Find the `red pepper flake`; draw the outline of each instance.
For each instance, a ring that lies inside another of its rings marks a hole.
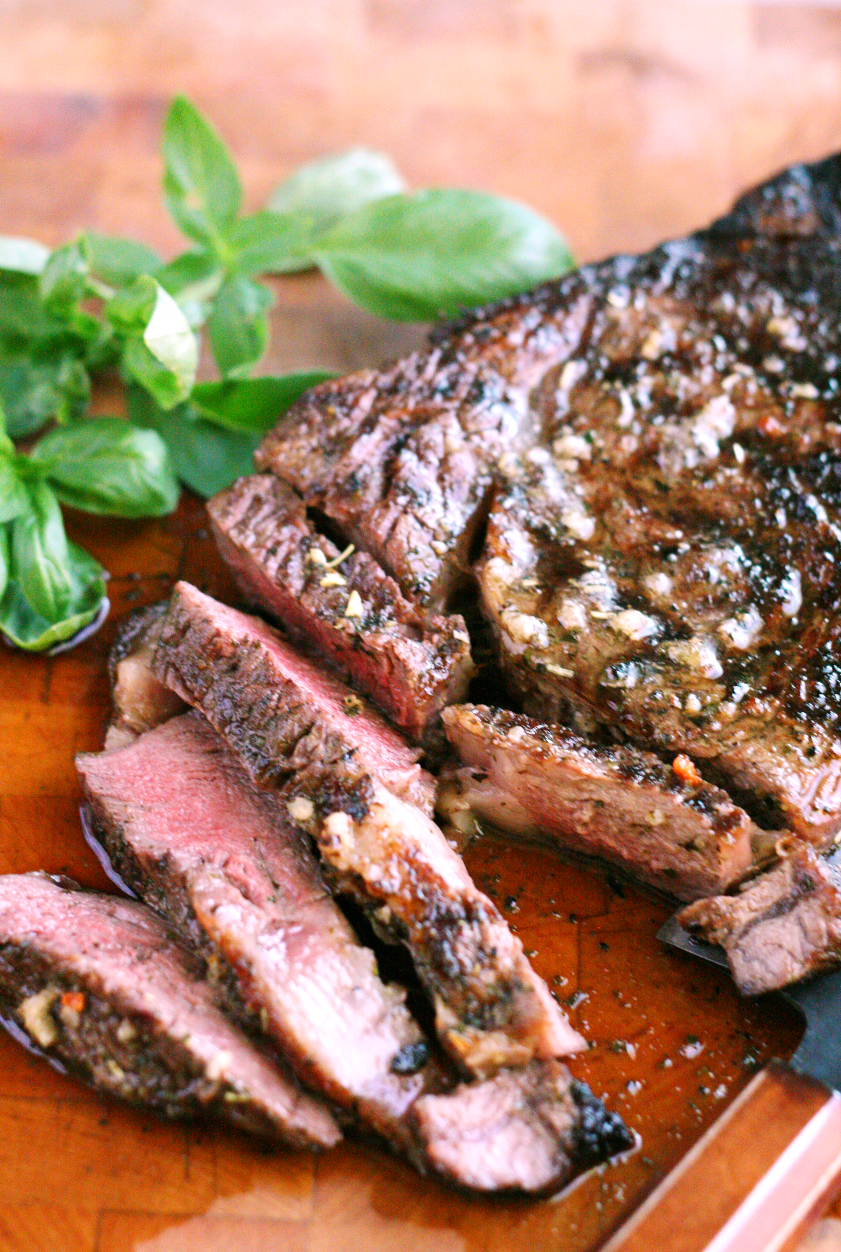
[[[85,997],[83,993],[79,992],[66,992],[61,995],[61,1006],[69,1010],[78,1014],[82,1013],[85,1007]]]
[[[764,437],[777,437],[785,433],[785,430],[781,423],[772,415],[765,415],[758,420],[756,424],[757,429]]]
[[[703,781],[697,770],[693,761],[687,756],[683,754],[678,754],[672,763],[672,769],[681,781],[690,786],[696,787],[702,785]]]

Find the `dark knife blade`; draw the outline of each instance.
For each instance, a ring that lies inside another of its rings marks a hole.
[[[788,1063],[792,1069],[816,1079],[832,1090],[841,1091],[841,969],[790,986],[778,993],[805,1017],[806,1028],[800,1044]],[[674,914],[660,929],[657,937],[667,945],[714,964],[727,968],[726,954],[722,948],[697,938],[684,929]]]

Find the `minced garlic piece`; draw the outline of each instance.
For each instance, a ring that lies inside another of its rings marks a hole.
[[[315,547],[308,552],[307,559],[311,564],[321,566],[327,566],[327,559],[323,551],[319,548]]]
[[[355,589],[350,594],[344,614],[345,618],[357,618],[363,616],[363,607],[360,595]]]
[[[304,797],[295,797],[287,803],[287,808],[290,816],[294,821],[304,823],[310,821],[314,815],[314,806],[312,801]]]
[[[319,585],[323,588],[342,586],[346,585],[347,580],[343,575],[334,570],[332,570],[320,579]]]
[[[53,987],[48,987],[24,1000],[18,1008],[19,1015],[29,1035],[43,1048],[51,1047],[58,1038],[58,1028],[50,1012],[51,1005],[59,998],[59,990]]]

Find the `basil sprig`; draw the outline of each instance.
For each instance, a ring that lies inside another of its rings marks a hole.
[[[563,239],[549,223],[524,205],[476,191],[437,189],[410,192],[389,157],[360,148],[307,163],[285,178],[262,210],[244,214],[242,179],[221,136],[187,99],[178,96],[169,108],[162,139],[164,204],[188,241],[183,253],[166,262],[141,242],[87,231],[51,252],[35,240],[0,236],[0,633],[26,649],[59,647],[96,623],[107,607],[103,569],[66,538],[60,506],[131,518],[160,515],[176,507],[179,479],[201,495],[210,496],[250,469],[259,438],[299,395],[331,374],[315,370],[274,377],[250,377],[267,348],[273,291],[260,277],[316,267],[348,297],[376,316],[421,322],[516,293],[567,270],[573,264]],[[117,370],[126,385],[127,419],[86,417],[94,377]],[[220,378],[195,382],[204,332]],[[50,423],[53,427],[33,445],[32,439]],[[12,440],[29,440],[21,452]]]

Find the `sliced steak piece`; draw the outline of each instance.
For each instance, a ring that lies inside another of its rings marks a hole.
[[[121,746],[136,736],[184,710],[184,703],[176,694],[157,679],[152,672],[151,661],[167,602],[162,601],[131,614],[121,623],[109,654],[108,665],[113,711],[106,741],[106,747]]]
[[[559,1188],[572,1174],[629,1149],[635,1142],[617,1114],[607,1112],[585,1084],[572,1079],[567,1068],[558,1061],[536,1061],[521,1069],[501,1071],[494,1080],[481,1084],[463,1085],[450,1095],[425,1095],[415,1103],[413,1115],[428,1156],[440,1173],[482,1191],[513,1190],[537,1192]]]
[[[248,770],[263,785],[273,785],[278,770],[287,774],[286,725],[293,719],[296,738],[307,736],[314,749],[317,740],[326,762],[345,754],[351,744],[356,760],[399,794],[431,812],[434,798],[434,779],[416,763],[421,752],[408,746],[380,715],[335,678],[324,673],[284,642],[275,630],[259,620],[225,606],[186,583],[176,583],[161,630],[153,662],[155,675],[183,699],[201,710],[219,732],[228,718],[240,719],[237,750]]]
[[[416,1057],[415,1070],[422,1071],[428,1051],[419,1028],[406,1009],[403,989],[380,982],[373,953],[361,945],[327,891],[306,837],[288,819],[285,804],[274,794],[256,788],[210,725],[193,712],[148,732],[123,749],[79,757],[77,763],[94,829],[121,876],[216,964],[217,952],[234,971],[239,993],[303,1080],[400,1146],[405,1146],[404,1112],[425,1085],[422,1073],[399,1073],[404,1057]]]
[[[326,715],[310,694],[310,669],[297,657],[298,672],[288,666],[276,635],[267,627],[179,583],[162,629],[155,659],[155,672],[202,712],[261,786],[281,788],[293,816],[317,841],[323,857],[343,889],[356,893],[381,933],[407,944],[435,1004],[437,1025],[446,1049],[472,1073],[484,1076],[504,1064],[523,1064],[533,1056],[557,1056],[576,1049],[583,1043],[526,961],[520,942],[510,932],[492,902],[474,887],[462,862],[424,811],[412,803],[410,787],[400,797],[377,761],[378,745],[372,738],[368,718]],[[280,676],[278,654],[286,667]]]
[[[244,594],[267,613],[279,620],[296,642],[326,658],[353,687],[374,701],[413,742],[428,742],[442,706],[464,698],[472,670],[469,639],[463,618],[434,616],[406,601],[397,585],[367,553],[353,552],[343,560],[338,548],[310,524],[301,498],[272,474],[242,478],[207,504],[219,552],[231,567]]]
[[[841,964],[841,870],[803,841],[783,841],[785,854],[780,863],[745,886],[738,895],[699,900],[684,909],[678,917],[682,925],[701,934],[707,941],[723,945],[735,980],[743,994],[752,995],[777,989],[828,968]]]
[[[446,734],[465,766],[449,775],[447,805],[464,804],[477,818],[511,834],[604,859],[638,878],[685,900],[720,892],[747,872],[752,862],[752,834],[758,843],[765,837],[722,790],[703,782],[689,759],[677,758],[672,768],[650,753],[626,746],[596,747],[571,730],[503,710],[474,705],[453,706],[444,711]]]
[[[342,774],[338,766],[328,778],[319,770],[299,770],[285,786],[290,812],[313,836],[340,889],[355,895],[381,933],[407,945],[419,976],[434,1004],[437,1033],[448,1053],[468,1072],[482,1078],[493,1074],[503,1066],[522,1066],[534,1058],[555,1057],[579,1050],[584,1043],[527,961],[520,940],[514,936],[492,902],[473,884],[462,861],[429,817],[367,776]]]
[[[796,166],[750,192],[713,226],[638,257],[614,257],[443,327],[430,350],[383,370],[332,382],[308,393],[263,441],[257,459],[332,517],[421,603],[439,602],[465,554],[465,539],[496,491],[480,573],[485,610],[495,623],[501,657],[527,712],[553,722],[573,712],[582,728],[600,721],[643,746],[707,762],[708,776],[750,799],[753,817],[769,827],[792,826],[823,844],[841,827],[841,581],[841,393],[837,385],[841,332],[837,255],[841,233],[841,155],[810,166]]]
[[[38,1050],[96,1088],[174,1118],[216,1113],[237,1126],[301,1146],[330,1147],[341,1138],[338,1126],[325,1105],[303,1092],[219,1011],[196,956],[176,942],[164,923],[141,904],[78,890],[39,874],[0,876],[0,1003],[4,1016],[27,1034]]]

